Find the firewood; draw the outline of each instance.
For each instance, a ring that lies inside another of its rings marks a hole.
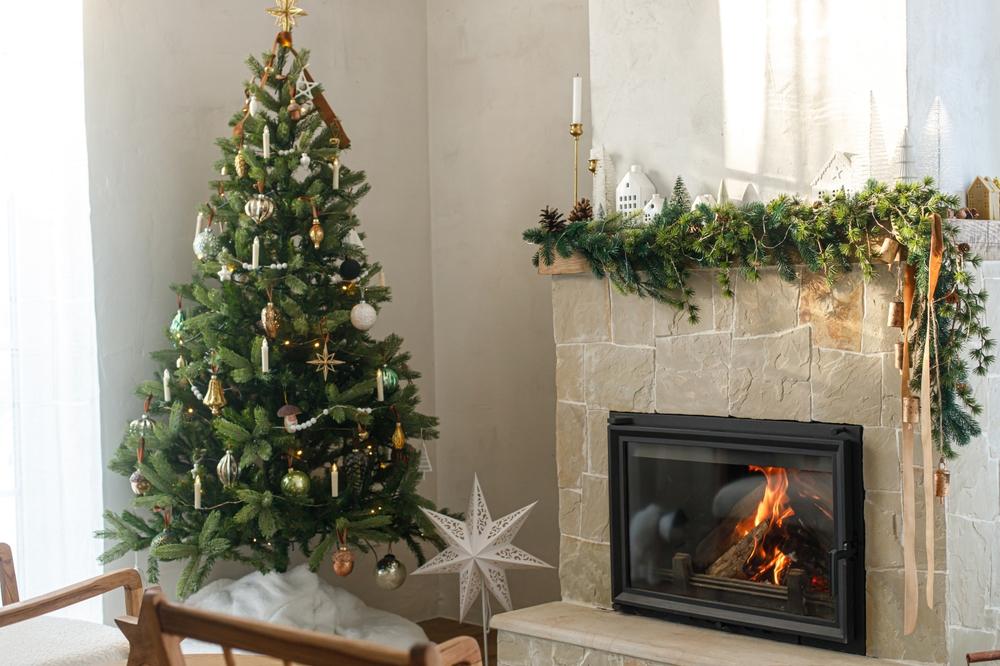
[[[734,504],[724,519],[696,545],[693,557],[693,564],[696,571],[704,571],[734,544],[738,538],[736,531],[738,524],[742,521],[754,516],[758,505],[763,497],[765,485],[761,476],[760,482]]]
[[[762,521],[734,544],[707,569],[706,573],[712,576],[742,579],[746,578],[743,570],[743,566],[752,553],[755,546],[763,537],[770,524],[766,521]]]

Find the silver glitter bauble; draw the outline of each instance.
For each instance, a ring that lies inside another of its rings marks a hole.
[[[350,316],[351,321],[355,328],[362,331],[368,331],[375,324],[377,317],[377,313],[374,307],[362,300],[352,308]]]
[[[263,194],[258,193],[252,196],[245,205],[244,212],[253,220],[259,224],[270,218],[275,213],[275,204],[270,198]]]
[[[407,575],[406,566],[390,553],[379,560],[376,565],[375,576],[376,585],[380,588],[386,590],[394,590],[398,588],[405,582]]]
[[[196,235],[192,245],[195,256],[201,261],[207,256],[213,256],[217,255],[220,249],[220,244],[217,236],[209,229],[205,229]]]

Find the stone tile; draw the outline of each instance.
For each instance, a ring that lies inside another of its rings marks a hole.
[[[626,347],[607,344],[592,344],[587,346],[585,358],[586,378],[586,401],[589,407],[597,407],[612,410],[649,413],[653,409],[654,352],[653,348]]]
[[[581,666],[623,666],[623,656],[617,655],[601,651],[593,650],[588,651]]]
[[[553,660],[553,653],[555,646],[554,642],[545,639],[531,638],[528,643],[528,663],[532,666],[543,664],[551,664]]]
[[[990,573],[995,566],[993,562],[998,537],[996,525],[951,515],[948,521],[948,539],[954,546],[949,554],[950,574],[948,578],[948,602],[952,617],[951,623],[974,629],[994,628],[988,625],[990,618],[986,608],[991,603]]]
[[[584,402],[585,398],[584,385],[584,345],[580,344],[556,345],[556,390],[557,400],[562,400],[576,402]]]
[[[611,606],[610,555],[610,546],[563,536],[560,540],[560,558],[559,573],[563,600],[605,606]]]
[[[901,373],[895,366],[894,354],[882,354],[881,360],[882,374],[882,391],[881,422],[882,426],[897,427],[901,426],[901,400],[900,396],[901,382]]]
[[[894,344],[902,339],[900,329],[887,326],[889,304],[896,299],[896,280],[885,265],[877,264],[875,276],[864,286],[864,314],[861,332],[861,349],[862,353],[893,352]]]
[[[623,294],[613,285],[610,290],[611,294],[612,329],[612,341],[617,344],[653,346],[653,325],[654,317],[653,312],[657,301],[651,297],[642,297],[632,294]]]
[[[701,270],[691,272],[687,286],[694,290],[692,298],[692,303],[697,306],[699,319],[696,323],[690,323],[687,311],[679,310],[670,304],[662,302],[656,302],[654,309],[654,333],[657,337],[689,334],[709,331],[713,330],[714,322],[714,314],[712,290],[712,272]]]
[[[818,347],[860,352],[862,339],[861,325],[864,312],[864,296],[865,286],[859,269],[843,275],[830,287],[823,275],[806,271],[801,275],[801,289],[798,307],[798,324],[811,325],[813,344]]]
[[[776,268],[763,268],[760,273],[760,280],[756,282],[748,282],[740,277],[734,277],[733,282],[735,296],[734,317],[734,335],[741,337],[775,333],[796,327],[798,319],[799,283],[787,283],[779,277]]]
[[[552,276],[552,297],[554,337],[557,344],[578,342],[609,341],[611,328],[610,299],[608,281],[597,279],[588,274]]]
[[[947,506],[936,499],[933,501],[934,517],[935,571],[940,572],[947,572],[949,556],[948,550],[947,511]],[[916,548],[915,552],[917,561],[918,569],[925,570],[927,565],[926,558],[926,548],[924,532],[925,518],[923,496],[923,483],[920,474],[920,470],[916,470],[915,484],[916,496],[916,515],[917,525]]]
[[[706,333],[697,335],[658,338],[656,346],[656,411],[663,413],[681,413],[728,416],[729,384],[729,368],[731,349],[731,333]]]
[[[584,474],[582,478],[581,538],[597,541],[604,543],[609,543],[609,504],[608,481],[606,477]]]
[[[503,666],[530,666],[528,648],[529,641],[526,637],[508,632],[500,631],[497,637],[497,655],[498,663]]]
[[[901,491],[900,469],[899,432],[894,428],[872,427],[865,427],[863,434],[863,458],[864,486],[866,491],[875,490],[894,491]]]
[[[781,334],[748,338],[734,338],[732,342],[732,357],[729,375],[729,413],[734,416],[753,418],[784,419],[807,421],[811,419],[811,400],[809,379],[811,350],[810,345],[810,327],[803,326]]]
[[[556,454],[558,483],[560,488],[572,488],[579,489],[581,482],[580,478],[586,464],[584,445],[586,441],[585,436],[586,410],[585,406],[573,403],[559,402],[556,409]]]
[[[998,646],[996,630],[979,630],[953,626],[949,630],[950,655],[949,666],[967,666],[965,655],[971,652],[995,650]]]
[[[712,288],[714,315],[714,328],[718,331],[731,331],[733,327],[734,298],[724,295],[722,287],[718,282],[715,271],[711,271],[712,279]]]
[[[867,491],[865,502],[865,527],[866,533],[865,554],[866,568],[897,568],[903,566],[902,546],[900,533],[901,529],[901,494],[897,492]]]
[[[1000,471],[997,460],[988,456],[989,448],[984,438],[976,438],[953,460],[948,463],[951,473],[950,491],[948,502],[949,512],[971,518],[989,521],[1000,519]],[[989,429],[987,439],[995,439],[1000,437],[1000,430]]]
[[[988,432],[992,434],[990,438],[991,454],[994,458],[1000,458],[1000,377],[992,376],[987,379],[987,389],[985,393],[977,393],[976,395],[985,406],[987,417],[984,422],[986,423]],[[1000,335],[1000,330],[996,333]]]
[[[593,474],[607,476],[608,472],[608,410],[598,409],[589,409],[587,415],[588,459],[588,466],[587,471]]]
[[[552,662],[547,662],[557,666],[581,666],[585,657],[586,651],[585,647],[555,642],[553,643]]]
[[[827,349],[815,349],[812,358],[812,403],[814,420],[835,423],[848,423],[874,426],[881,424],[882,400],[881,396],[882,376],[881,357],[863,355]]]
[[[897,570],[867,571],[867,593],[868,654],[873,657],[921,662],[942,663],[947,660],[947,646],[945,632],[945,582],[943,576],[936,576],[935,603],[933,610],[927,608],[921,596],[916,629],[909,637],[903,635],[903,573]]]
[[[575,489],[564,489],[559,489],[559,521],[560,533],[563,535],[579,537],[581,533],[581,516],[582,492]]]

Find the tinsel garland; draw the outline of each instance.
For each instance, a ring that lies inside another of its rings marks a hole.
[[[614,215],[553,225],[543,218],[543,225],[526,230],[522,238],[539,246],[532,263],[552,264],[557,255],[567,257],[577,252],[585,257],[596,277],[607,277],[621,292],[653,297],[686,312],[692,323],[700,316],[689,281],[692,269],[714,269],[725,296],[732,296],[731,281],[734,275],[750,281],[758,281],[761,267],[776,266],[783,280],[797,280],[797,264],[825,277],[832,286],[843,273],[859,269],[866,280],[872,277],[882,241],[891,236],[902,246],[902,260],[913,266],[917,274],[917,303],[926,303],[927,269],[933,215],[945,218],[958,206],[958,198],[937,189],[931,180],[891,185],[870,180],[861,192],[834,191],[810,203],[792,195],[782,195],[768,202],[690,206],[682,186],[649,224],[640,216]],[[935,291],[937,345],[932,392],[936,438],[945,457],[954,457],[957,449],[982,432],[977,419],[983,410],[967,382],[970,369],[983,376],[993,361],[993,341],[984,320],[986,291],[975,287],[971,268],[980,266],[981,258],[958,240],[957,226],[944,224],[945,253],[939,282]],[[919,390],[926,313],[915,308],[911,337],[913,388]]]

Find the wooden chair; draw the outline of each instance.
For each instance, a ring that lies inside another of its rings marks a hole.
[[[455,638],[438,645],[432,643],[415,646],[408,653],[372,643],[229,616],[170,603],[159,590],[149,589],[143,597],[140,625],[146,643],[154,655],[150,666],[183,666],[185,661],[179,645],[182,639],[189,638],[222,646],[225,665],[233,666],[237,663],[233,653],[234,649],[281,659],[286,666],[294,663],[312,666],[483,666],[478,643],[470,636]]]
[[[38,653],[32,663],[44,663],[48,660],[82,663],[88,658],[88,650],[97,655],[115,654],[119,656],[129,655],[129,664],[140,663],[132,660],[134,652],[139,660],[141,649],[129,648],[134,636],[126,643],[119,632],[103,624],[58,618],[40,618],[44,615],[119,588],[124,588],[126,614],[133,616],[140,610],[143,590],[140,574],[136,569],[124,569],[104,574],[25,601],[20,601],[12,553],[8,544],[0,542],[0,629],[37,618],[34,624],[18,626],[18,631],[8,630],[0,633],[0,648],[8,658],[11,650],[22,649]],[[49,639],[35,644],[18,644],[18,641],[36,641],[38,635],[49,635]]]
[[[986,651],[982,652],[967,653],[966,658],[967,664],[979,663],[995,661],[1000,661],[1000,651]]]

